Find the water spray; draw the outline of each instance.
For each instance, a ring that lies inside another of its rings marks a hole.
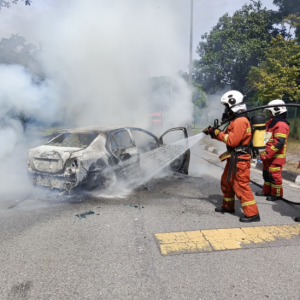
[[[122,162],[122,169],[127,171],[123,174],[124,180],[121,180],[114,189],[118,193],[118,188],[122,188],[120,192],[126,192],[144,184],[156,175],[161,172],[165,170],[169,170],[169,166],[177,160],[180,165],[182,157],[190,148],[202,139],[205,135],[202,133],[195,135],[161,147],[157,148],[154,150],[144,153],[140,155],[140,163],[142,166],[141,170],[137,170],[136,166],[136,162],[131,159]],[[109,167],[104,171],[107,175],[115,173],[120,167],[118,164],[117,166]],[[103,195],[100,191],[101,197]],[[107,191],[103,192],[107,194]],[[100,192],[97,190],[96,193]]]

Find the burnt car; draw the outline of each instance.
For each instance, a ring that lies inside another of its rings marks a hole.
[[[143,155],[178,140],[189,138],[185,127],[172,128],[163,133],[159,138],[150,132],[140,128],[132,127],[108,127],[92,126],[71,129],[56,130],[44,145],[29,150],[28,157],[28,174],[33,184],[70,192],[74,187],[81,186],[91,189],[98,187],[107,187],[113,181],[132,175],[136,176],[141,170]],[[188,149],[169,164],[172,171],[188,174],[188,169],[190,158],[190,150]]]

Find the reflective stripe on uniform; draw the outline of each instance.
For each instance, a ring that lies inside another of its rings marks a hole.
[[[271,187],[276,188],[282,188],[282,185],[279,185],[271,184]]]
[[[274,157],[277,158],[286,158],[286,148],[287,142],[285,142],[284,149],[284,153],[282,154],[275,154]]]
[[[275,140],[273,139],[269,139],[268,142],[273,142]]]
[[[286,158],[286,155],[284,154],[278,154],[276,155],[275,153],[274,157],[277,158]]]
[[[279,185],[271,184],[271,187],[275,189],[276,189],[276,196],[279,197],[280,197],[282,186],[283,185]]]
[[[223,201],[230,202],[231,201],[235,201],[235,198],[223,198]]]
[[[279,133],[275,133],[274,136],[275,137],[281,137],[286,138],[287,137],[286,134]]]
[[[247,128],[246,133],[247,133],[251,132],[251,128]]]
[[[241,204],[242,207],[250,205],[256,204],[256,201],[254,200],[250,201],[249,201],[242,203]]]
[[[281,169],[281,167],[269,167],[269,171],[280,171]]]
[[[224,136],[224,142],[227,143],[228,137],[230,135],[227,134],[225,135]]]
[[[275,146],[271,146],[271,149],[276,152],[280,149],[273,147]]]
[[[231,154],[227,151],[220,156],[219,157],[219,158],[222,162],[223,160],[231,157]]]
[[[286,158],[286,154],[275,154],[274,157],[277,158]]]
[[[272,184],[269,182],[264,182],[265,185],[270,186]]]

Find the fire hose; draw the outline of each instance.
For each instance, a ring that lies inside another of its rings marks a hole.
[[[232,120],[238,116],[242,114],[243,114],[258,110],[273,107],[279,107],[283,106],[288,107],[300,107],[300,104],[294,104],[288,103],[290,104],[283,104],[269,105],[265,105],[252,108],[236,114],[233,116],[221,122],[221,124],[218,123],[218,119],[215,119],[213,129],[216,129],[220,127],[224,124]]]
[[[277,201],[281,200],[289,204],[298,205],[300,205],[300,202],[294,202],[284,198],[280,198],[282,199],[276,200]],[[206,159],[203,157],[200,158],[218,167],[223,169],[222,167],[217,164],[210,161],[211,160]],[[263,188],[263,186],[250,179],[250,182],[261,188]]]

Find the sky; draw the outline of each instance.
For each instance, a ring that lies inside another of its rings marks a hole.
[[[34,0],[31,6],[26,6],[19,0],[19,4],[15,5],[13,3],[10,9],[2,8],[0,15],[0,38],[9,37],[13,34],[19,33],[21,36],[25,37],[27,41],[36,44],[45,37],[39,37],[37,30],[39,26],[43,21],[44,17],[53,6],[57,6],[57,0]],[[178,38],[180,39],[181,49],[177,49],[177,58],[174,64],[174,72],[179,70],[188,71],[189,49],[190,12],[190,0],[150,0],[156,4],[158,10],[152,15],[153,21],[162,20],[171,13],[176,17],[177,23]],[[193,59],[197,59],[196,48],[201,39],[201,35],[211,30],[221,16],[228,12],[231,15],[245,4],[251,2],[246,0],[216,0],[210,1],[198,0],[194,0],[194,11],[193,50]],[[273,4],[273,0],[262,0],[263,5],[270,9],[277,9]],[[70,4],[70,10],[73,8]],[[52,20],[55,24],[55,19]]]

